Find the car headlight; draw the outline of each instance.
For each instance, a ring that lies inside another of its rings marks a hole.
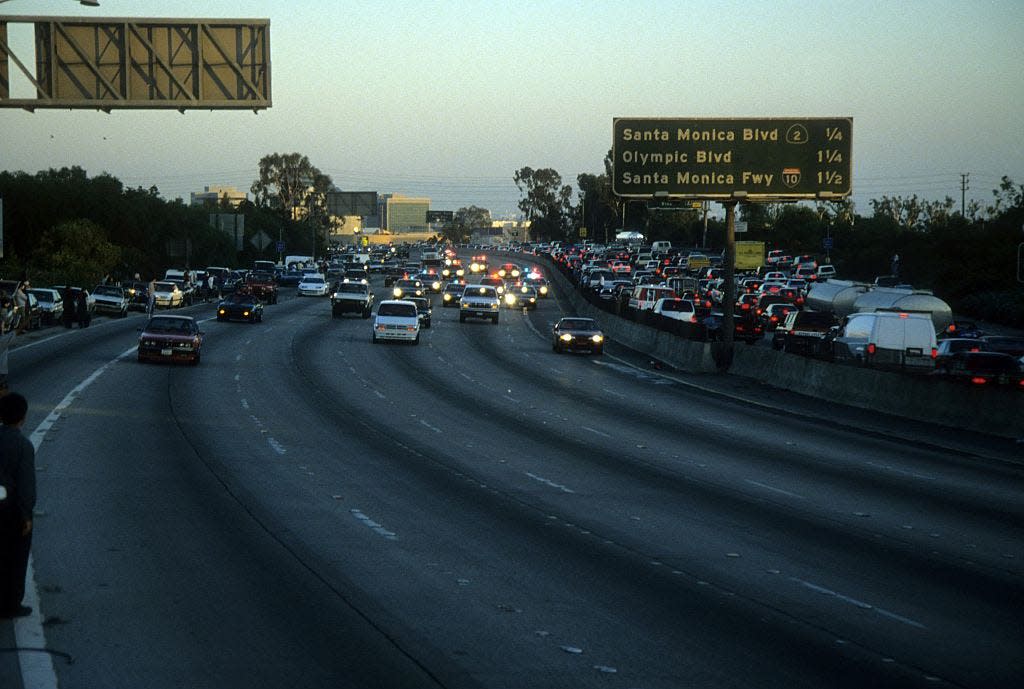
[[[507,305],[511,306],[515,304],[516,300],[516,295],[510,292],[505,294],[504,298]]]
[[[443,301],[450,301],[452,298],[451,294],[444,294],[442,298],[443,298]]]
[[[541,286],[539,291],[541,295],[546,294],[547,294],[548,290],[547,286]]]
[[[438,281],[436,281],[432,283],[432,289],[438,292],[441,288],[441,283]]]
[[[564,333],[560,335],[559,339],[566,342],[571,342],[573,338],[571,334],[567,333]]]
[[[393,293],[396,298],[401,296],[402,294],[402,290],[403,289],[395,287],[397,288],[394,288]]]
[[[594,334],[590,339],[596,344],[600,344],[603,340],[603,336],[600,334]]]
[[[222,308],[218,310],[218,314],[221,315],[226,315],[226,309]]]

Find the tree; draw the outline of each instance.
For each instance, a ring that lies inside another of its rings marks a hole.
[[[44,232],[39,241],[40,250],[49,257],[48,268],[50,281],[91,287],[119,263],[121,253],[119,248],[108,241],[106,233],[100,226],[90,220],[80,219],[57,225]]]
[[[924,206],[916,194],[908,198],[897,196],[884,196],[880,199],[874,199],[870,202],[875,216],[889,219],[901,229],[912,230],[920,226],[924,213]]]
[[[453,220],[446,224],[442,231],[442,236],[450,242],[459,243],[468,241],[474,229],[490,227],[492,222],[489,210],[479,207],[475,206],[459,208],[453,215]]]
[[[312,165],[307,156],[297,153],[280,154],[275,153],[264,156],[259,163],[259,178],[250,186],[257,206],[269,208],[278,212],[287,220],[294,221],[290,228],[288,244],[298,246],[309,245],[313,256],[321,253],[330,224],[326,200],[327,192],[334,188],[331,178]]]
[[[988,207],[987,211],[990,216],[994,217],[1010,209],[1019,209],[1024,207],[1024,184],[1020,185],[1015,184],[1012,179],[1007,176],[1002,176],[1000,185],[998,189],[993,190],[994,202],[992,206]]]
[[[549,168],[535,170],[529,167],[524,167],[514,173],[514,181],[524,197],[517,204],[531,223],[531,234],[534,238],[557,239],[564,239],[568,236],[572,218],[572,186],[562,184],[561,176],[554,170]]]
[[[292,208],[305,207],[312,215],[314,209],[322,210],[326,217],[326,194],[333,186],[331,178],[312,165],[307,156],[297,153],[282,154],[275,153],[264,156],[259,162],[259,178],[250,186],[257,205],[276,209],[290,216]]]
[[[600,239],[608,237],[609,228],[618,227],[617,198],[612,193],[610,181],[607,174],[598,175],[583,173],[577,176],[577,184],[579,191],[580,211],[576,215],[587,229],[591,238]]]

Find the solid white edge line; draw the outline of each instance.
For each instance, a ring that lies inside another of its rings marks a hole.
[[[34,609],[31,615],[14,620],[14,630],[17,648],[34,649],[47,649],[38,590],[31,553],[30,553],[26,578],[25,602]],[[18,656],[23,686],[32,689],[57,689],[58,683],[52,657],[49,653],[36,651],[19,651]],[[137,344],[94,371],[65,396],[30,435],[30,439],[38,455],[43,440],[62,410],[68,408],[78,395],[102,375],[115,362],[137,351]]]

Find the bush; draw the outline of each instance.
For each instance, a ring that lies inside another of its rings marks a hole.
[[[954,311],[978,320],[1019,328],[1024,328],[1024,290],[1019,289],[1007,291],[995,291],[981,292],[967,296],[953,303]]]

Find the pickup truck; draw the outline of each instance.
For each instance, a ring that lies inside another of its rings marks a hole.
[[[467,285],[460,299],[460,312],[459,317],[460,323],[464,323],[469,317],[488,319],[495,325],[499,323],[499,316],[500,302],[496,288],[490,285],[473,284]]]
[[[374,299],[374,295],[370,290],[369,286],[364,280],[343,280],[335,283],[330,296],[332,308],[332,318],[336,318],[346,313],[359,313],[364,320],[370,318]]]
[[[772,344],[775,349],[806,356],[821,357],[827,356],[831,351],[830,332],[837,322],[833,314],[828,312],[802,311],[797,310],[788,314],[783,324],[778,327],[773,334]]]

